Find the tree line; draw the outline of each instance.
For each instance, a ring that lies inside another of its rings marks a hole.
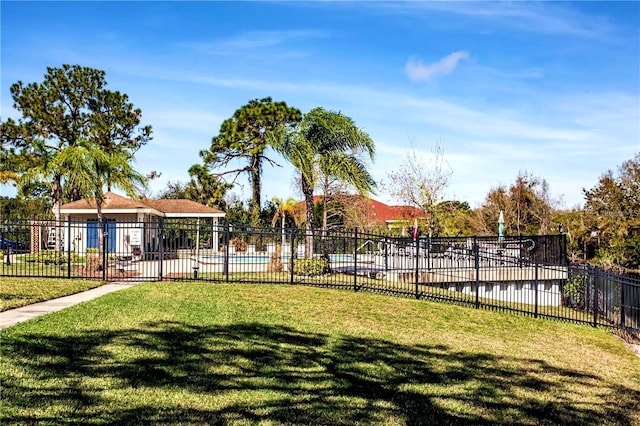
[[[188,182],[167,182],[158,198],[186,198],[223,209],[229,221],[242,226],[304,226],[311,238],[315,229],[324,231],[337,227],[360,227],[383,226],[371,221],[369,199],[379,188],[390,194],[398,204],[421,209],[420,233],[431,235],[497,235],[499,213],[503,212],[506,235],[566,233],[572,260],[592,261],[607,267],[638,269],[640,264],[640,153],[622,164],[616,171],[605,171],[595,187],[584,190],[584,208],[560,209],[544,179],[522,171],[510,185],[501,185],[491,189],[480,206],[472,209],[465,201],[444,199],[452,171],[438,146],[428,157],[413,145],[395,172],[389,173],[385,182],[375,182],[368,170],[375,157],[375,143],[351,118],[341,113],[318,107],[305,113],[282,102],[267,98],[249,100],[224,121],[208,147],[199,153],[199,161],[188,169]],[[132,197],[148,195],[148,181],[160,175],[156,170],[144,175],[135,169],[135,154],[152,140],[152,127],[141,123],[142,112],[129,101],[128,95],[108,89],[104,71],[76,65],[64,65],[59,68],[48,68],[42,82],[25,84],[20,81],[10,86],[14,107],[22,116],[17,120],[9,118],[0,122],[0,183],[16,185],[17,197],[1,199],[0,214],[4,217],[31,217],[52,214],[58,220],[60,204],[85,198],[95,201],[99,221],[105,191],[118,188]],[[283,159],[295,168],[298,188],[303,201],[275,199],[263,201],[261,191],[264,166],[277,166]],[[230,191],[241,175],[246,175],[251,185],[251,198],[241,200]],[[306,244],[307,256],[311,256],[313,244],[311,239]],[[314,194],[321,195],[319,203],[314,202]]]

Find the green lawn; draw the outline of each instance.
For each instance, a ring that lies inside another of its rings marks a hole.
[[[599,329],[442,304],[361,293],[282,285],[245,285],[198,283],[145,283],[1,331],[0,379],[2,383],[0,424],[12,424],[357,424],[520,424],[627,425],[640,424],[640,360],[614,335]]]
[[[68,277],[67,266],[63,265],[44,264],[31,262],[14,262],[7,266],[5,263],[0,264],[0,274],[11,277],[12,276],[19,276],[39,278],[40,277],[57,277],[64,278]],[[71,277],[77,277],[80,275],[76,272],[72,270]]]
[[[0,277],[0,312],[38,302],[47,300],[87,290],[102,285],[102,281],[78,279],[50,278],[27,277],[23,278],[17,277]]]

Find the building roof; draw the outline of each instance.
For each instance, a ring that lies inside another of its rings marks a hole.
[[[424,211],[418,208],[411,206],[406,206],[388,205],[374,199],[365,197],[358,195],[348,195],[345,197],[354,197],[359,199],[359,201],[366,200],[370,206],[370,213],[372,221],[378,221],[386,223],[391,223],[399,221],[406,221],[416,219],[426,219],[427,217]],[[318,195],[314,196],[314,204],[322,201],[324,196]],[[303,211],[306,211],[306,205],[304,201],[300,201]]]
[[[103,213],[144,213],[166,217],[224,217],[225,213],[215,208],[210,207],[194,201],[185,199],[165,199],[157,200],[145,198],[138,200],[133,200],[123,196],[110,192],[105,192],[105,200],[102,206]],[[61,213],[66,214],[96,214],[96,204],[95,199],[89,200],[84,199],[61,205]]]
[[[388,223],[394,221],[403,220],[426,219],[426,215],[424,211],[413,206],[409,206],[387,205],[379,201],[373,199],[369,199],[371,204],[374,216],[377,219]]]
[[[188,199],[159,199],[155,200],[151,199],[144,199],[143,202],[159,211],[164,212],[166,216],[172,216],[170,217],[193,215],[194,213],[199,215],[208,214],[216,214],[221,217],[225,215],[225,213],[219,210]]]

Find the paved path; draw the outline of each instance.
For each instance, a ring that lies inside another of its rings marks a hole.
[[[118,282],[105,284],[99,287],[75,294],[30,305],[6,311],[0,313],[0,330],[39,316],[52,312],[59,311],[67,307],[99,297],[112,292],[131,287],[137,284],[136,282]]]

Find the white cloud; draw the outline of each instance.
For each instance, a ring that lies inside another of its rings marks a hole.
[[[460,61],[469,57],[468,51],[456,51],[434,63],[424,65],[420,59],[413,57],[409,58],[405,66],[405,71],[409,78],[414,81],[425,81],[430,79],[434,76],[440,74],[448,74],[454,70]]]

